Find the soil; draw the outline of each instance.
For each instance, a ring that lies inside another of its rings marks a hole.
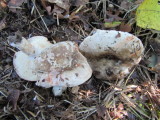
[[[57,3],[52,3],[48,0],[35,1],[33,0],[10,0],[0,0],[0,120],[116,120],[120,119],[127,120],[138,120],[160,119],[160,108],[159,71],[153,70],[152,67],[148,67],[149,62],[148,58],[154,53],[157,59],[159,59],[159,47],[160,45],[155,43],[154,39],[157,39],[159,33],[155,33],[151,30],[139,28],[135,22],[135,10],[126,13],[137,5],[139,5],[140,0],[135,1],[123,0],[120,1],[116,0],[105,0],[101,1],[97,0],[66,0],[62,6]],[[55,97],[52,92],[51,88],[47,89],[36,86],[34,82],[29,82],[22,79],[17,75],[13,65],[13,57],[17,49],[9,45],[10,43],[20,41],[22,37],[28,38],[34,36],[44,36],[48,38],[51,43],[54,43],[71,40],[79,44],[95,29],[118,30],[132,33],[141,39],[145,47],[144,56],[139,65],[135,66],[130,72],[131,73],[122,80],[108,81],[100,80],[95,78],[94,75],[85,83],[77,87],[69,88],[59,97]],[[115,21],[121,22],[120,24],[115,26],[111,24]],[[105,22],[107,22],[112,25],[106,28]]]

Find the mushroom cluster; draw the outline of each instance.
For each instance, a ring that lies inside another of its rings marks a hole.
[[[22,38],[21,43],[11,43],[12,46],[17,48],[21,51],[16,52],[14,56],[13,61],[14,66],[17,73],[22,79],[30,81],[36,81],[36,85],[47,88],[53,87],[52,91],[56,97],[57,96],[61,95],[63,91],[68,87],[78,86],[78,85],[82,84],[90,78],[92,74],[92,70],[95,77],[99,79],[110,80],[122,79],[128,74],[130,69],[135,65],[139,63],[144,50],[143,45],[139,39],[131,34],[124,32],[117,31],[113,30],[108,31],[106,30],[95,30],[91,36],[86,37],[79,47],[76,43],[70,41],[60,42],[55,44],[51,44],[46,37],[40,36],[36,36],[28,39]]]
[[[17,47],[20,51],[15,53],[13,60],[13,63],[16,71],[19,76],[23,79],[30,81],[36,81],[36,86],[41,86],[46,88],[53,87],[53,92],[55,96],[61,95],[63,90],[67,87],[71,87],[80,85],[86,81],[90,78],[92,74],[92,70],[89,65],[85,57],[79,52],[78,47],[76,44],[70,41],[55,43],[57,44],[51,44],[47,39],[47,38],[41,36],[37,36],[31,38],[27,40],[24,37],[20,43],[12,44],[12,46]]]
[[[83,42],[79,45],[80,50],[87,59],[93,71],[94,76],[99,79],[108,80],[112,80],[121,79],[125,77],[129,72],[130,69],[135,65],[139,63],[144,50],[143,45],[140,39],[139,39],[135,36],[129,33],[112,30],[95,30],[92,35],[85,38]]]

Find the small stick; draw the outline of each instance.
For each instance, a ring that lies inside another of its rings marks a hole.
[[[56,14],[57,18],[57,24],[59,27],[59,19],[58,14]]]
[[[103,17],[104,15],[104,21],[106,18],[106,0],[103,0],[103,15],[104,13]]]

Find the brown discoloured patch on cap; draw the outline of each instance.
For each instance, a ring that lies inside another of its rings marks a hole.
[[[39,86],[44,86],[48,87],[53,86],[62,86],[66,87],[70,86],[71,87],[77,85],[82,84],[82,82],[88,80],[92,73],[92,71],[85,57],[79,52],[78,47],[75,43],[71,42],[62,42],[57,44],[56,44],[47,49],[43,52],[37,57],[35,58],[35,62],[37,65],[35,69],[37,70],[35,71],[43,71],[45,75],[40,79],[45,79],[45,82],[40,81],[36,83]],[[84,79],[83,77],[84,75]],[[86,75],[86,79],[85,77]]]

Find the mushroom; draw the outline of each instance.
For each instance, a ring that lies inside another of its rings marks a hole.
[[[47,48],[48,48],[52,45],[48,40],[46,37],[42,36],[35,36],[28,39],[25,39],[23,36],[22,39],[20,42],[14,43],[10,43],[10,45],[19,49],[21,51],[16,52],[14,56],[13,63],[13,64],[15,67],[15,69],[18,75],[23,79],[31,81],[36,81],[40,78],[37,77],[37,74],[33,73],[35,67],[34,58],[34,57],[38,55],[44,50]]]
[[[38,43],[36,45],[36,41],[38,42],[38,40],[31,39],[33,40],[29,40],[27,44],[31,44],[32,48],[33,48],[34,52],[30,53],[29,51],[20,51],[16,53],[15,54],[13,61],[14,66],[17,73],[20,77],[26,80],[31,81],[36,81],[36,85],[39,86],[47,88],[53,87],[53,92],[55,96],[61,95],[63,90],[67,87],[71,87],[76,86],[82,84],[90,78],[92,74],[92,70],[89,65],[85,57],[79,52],[78,47],[76,44],[70,41],[55,43],[57,44],[52,44],[44,45],[43,47]],[[24,48],[23,44],[20,44],[24,42],[23,41],[17,45],[22,47],[20,48]]]
[[[112,30],[102,30],[96,29],[98,30],[94,31],[92,35],[85,38],[83,42],[80,44],[79,48],[83,55],[87,58],[90,65],[93,71],[94,76],[99,79],[110,80],[122,79],[123,78],[128,74],[130,69],[135,65],[139,63],[144,50],[143,45],[140,39],[139,39],[135,36],[129,33]]]

